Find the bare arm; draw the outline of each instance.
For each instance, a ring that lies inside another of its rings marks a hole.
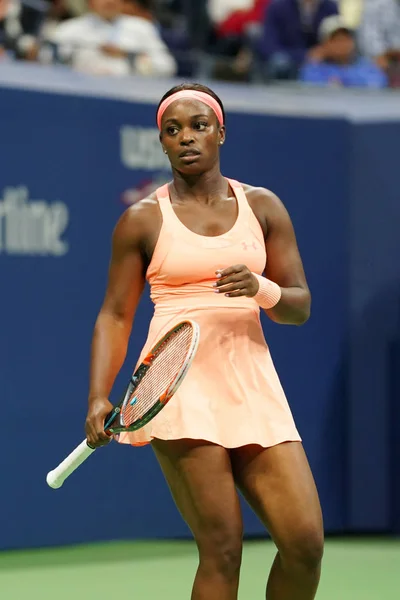
[[[86,424],[86,433],[90,445],[97,446],[108,442],[110,438],[103,432],[104,418],[111,408],[108,398],[118,373],[124,363],[135,312],[145,285],[143,260],[141,252],[141,246],[143,234],[143,208],[138,205],[129,209],[120,219],[114,231],[112,243],[112,254],[110,263],[108,284],[104,301],[95,324],[92,345],[90,371],[89,408]]]
[[[264,310],[273,321],[283,324],[301,325],[308,320],[310,313],[311,297],[307,284],[291,220],[284,206],[277,196],[262,188],[251,188],[246,185],[246,195],[250,205],[259,222],[264,234],[267,256],[266,277],[280,286],[282,292],[280,301],[271,309]],[[254,297],[259,289],[259,282],[246,265],[241,264],[232,266],[216,272],[217,280],[214,285],[216,292],[232,297],[246,296]]]
[[[105,298],[95,325],[92,345],[89,399],[98,396],[109,396],[115,379],[125,359],[130,334],[136,309],[144,288],[143,262],[138,244],[138,236],[134,230],[135,223],[133,219],[124,215],[117,225],[113,235],[112,253],[109,271],[109,278]]]
[[[265,271],[266,277],[279,285],[282,290],[282,297],[278,304],[273,308],[265,311],[271,319],[277,323],[299,325],[304,324],[310,316],[311,302],[311,295],[307,283],[302,262],[298,248],[294,230],[289,214],[280,199],[270,192],[264,192],[267,196],[264,208],[264,212],[267,224],[266,246],[267,256],[267,265]]]

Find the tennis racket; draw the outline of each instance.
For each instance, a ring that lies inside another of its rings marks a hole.
[[[198,324],[190,320],[185,320],[176,325],[163,336],[145,357],[132,376],[121,400],[105,419],[105,431],[110,434],[135,431],[141,428],[151,421],[166,405],[181,384],[194,358],[198,345],[200,332]],[[61,487],[64,482],[95,450],[84,441],[74,449],[56,468],[48,473],[46,480],[49,486],[55,489]]]

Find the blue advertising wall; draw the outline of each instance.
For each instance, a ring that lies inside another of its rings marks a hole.
[[[59,491],[49,490],[44,476],[83,438],[91,333],[105,290],[112,229],[125,207],[171,176],[158,143],[153,113],[158,99],[174,82],[158,82],[155,90],[139,79],[130,91],[110,92],[110,84],[52,74],[52,89],[35,81],[41,72],[27,71],[24,86],[5,76],[0,81],[0,303],[2,317],[0,343],[0,387],[3,412],[0,507],[2,518],[0,548],[62,544],[107,539],[186,536],[190,534],[175,508],[150,448],[133,449],[115,444],[94,454]],[[280,111],[271,105],[285,105],[271,92],[260,89],[253,108],[238,87],[220,86],[219,92],[227,102],[228,141],[222,152],[223,174],[246,182],[268,187],[281,196],[291,214],[313,297],[312,317],[304,328],[285,328],[263,320],[266,335],[301,434],[318,485],[328,533],[361,530],[399,530],[398,448],[399,338],[399,195],[397,181],[400,132],[400,119],[358,119],[342,110],[320,111],[309,106],[327,106],[328,98],[306,97]],[[145,339],[152,308],[146,292],[136,316],[128,358],[115,386],[115,400]],[[246,534],[263,533],[262,526],[244,504]],[[120,520],[121,501],[126,515]],[[280,92],[287,101],[292,92]]]

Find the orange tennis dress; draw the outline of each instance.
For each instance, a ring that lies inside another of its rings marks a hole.
[[[231,298],[215,293],[212,286],[216,279],[215,271],[237,264],[244,264],[253,272],[262,274],[266,264],[266,253],[262,230],[248,202],[242,186],[237,181],[229,180],[238,202],[238,215],[235,224],[227,233],[213,237],[199,235],[186,228],[176,215],[172,207],[167,184],[156,191],[163,219],[161,230],[146,276],[151,288],[151,297],[155,305],[154,314],[139,362],[160,337],[175,324],[187,318],[196,321],[200,327],[200,340],[196,356],[181,386],[165,408],[145,427],[135,432],[121,434],[118,442],[136,445],[148,444],[154,438],[169,440],[186,438],[206,440],[227,448],[232,448],[252,444],[268,447],[287,441],[301,441],[265,340],[260,322],[259,307],[253,299],[245,297]]]

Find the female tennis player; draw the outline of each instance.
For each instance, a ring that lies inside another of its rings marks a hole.
[[[142,357],[157,339],[175,323],[189,317],[200,325],[200,344],[192,366],[174,398],[151,423],[139,431],[120,435],[119,442],[137,445],[152,444],[178,508],[193,533],[200,554],[191,600],[237,600],[242,548],[242,520],[237,489],[241,491],[272,536],[278,550],[267,584],[267,600],[312,600],[317,592],[323,548],[323,526],[318,496],[302,444],[263,335],[259,317],[260,307],[276,323],[302,325],[310,315],[310,296],[291,221],[281,201],[272,192],[225,178],[220,172],[219,151],[225,140],[225,116],[222,102],[210,88],[197,84],[185,84],[169,90],[159,104],[157,115],[161,144],[171,163],[174,179],[151,196],[126,210],[114,230],[108,289],[95,326],[92,348],[91,377],[86,431],[88,443],[94,448],[110,442],[104,431],[104,418],[113,407],[107,399],[125,358],[134,315],[147,278],[155,308]]]

